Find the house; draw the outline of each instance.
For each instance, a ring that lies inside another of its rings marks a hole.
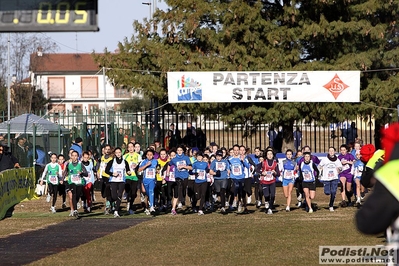
[[[108,112],[117,111],[121,101],[132,98],[133,93],[124,88],[114,87],[106,76],[104,79],[102,68],[94,61],[92,54],[78,53],[61,53],[47,54],[43,53],[39,50],[36,54],[32,54],[30,58],[30,79],[32,84],[36,90],[41,89],[45,97],[50,100],[48,107],[49,114],[66,115],[64,114],[89,115],[100,112],[106,107]]]

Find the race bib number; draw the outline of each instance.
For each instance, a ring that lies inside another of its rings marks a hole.
[[[52,184],[57,185],[58,183],[58,177],[55,175],[50,175],[49,178],[49,182]]]
[[[294,176],[294,171],[292,170],[285,170],[284,174],[284,178],[287,179],[292,179],[296,176]]]
[[[237,164],[233,164],[235,165],[232,165],[232,169],[233,175],[239,176],[237,175],[242,175],[242,169],[241,165]]]
[[[305,181],[311,181],[313,178],[312,179],[312,175],[309,171],[305,171],[304,170],[303,175]]]
[[[329,172],[328,170],[328,176],[327,174],[328,179],[332,179],[336,176],[335,175],[334,171],[330,170]]]
[[[212,183],[213,181],[213,179],[211,175],[209,174],[205,175],[207,176],[207,181],[208,183]]]
[[[180,171],[186,171],[186,169],[183,169],[181,168],[186,166],[186,161],[179,161],[175,164],[177,165],[177,169]]]
[[[216,162],[216,170],[223,171],[225,170],[225,163],[221,162]]]
[[[148,168],[150,169],[146,169],[146,178],[149,179],[155,179],[156,172],[154,168]]]
[[[272,181],[274,178],[273,173],[271,171],[267,171],[265,176],[264,179],[266,181]]]
[[[189,175],[188,178],[188,180],[195,180],[195,175]]]
[[[73,174],[75,175],[71,175],[71,182],[78,185],[82,184],[82,182],[81,178],[79,174]]]
[[[169,181],[174,182],[176,181],[174,172],[170,172],[169,175]]]
[[[106,163],[105,162],[101,162],[100,165],[100,169],[103,171],[105,171],[106,167]]]
[[[203,170],[198,170],[198,179],[201,180],[205,180],[206,178],[206,172]]]

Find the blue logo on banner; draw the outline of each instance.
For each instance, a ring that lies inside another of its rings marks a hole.
[[[178,101],[202,101],[202,90],[201,83],[195,81],[195,80],[188,77],[186,79],[184,75],[183,75],[177,85],[178,89]]]

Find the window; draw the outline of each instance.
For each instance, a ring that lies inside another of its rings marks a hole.
[[[81,77],[81,92],[82,98],[98,98],[98,77]]]
[[[48,80],[48,98],[65,98],[65,78],[63,77],[49,77]]]
[[[88,107],[88,113],[91,114],[98,113],[99,111],[99,105],[97,104],[89,104]]]
[[[82,105],[72,105],[72,113],[74,113],[74,115],[72,116],[74,116],[76,120],[74,121],[77,123],[82,123],[83,121],[83,110]]]
[[[65,104],[50,104],[48,107],[49,113],[52,113],[57,115],[61,115],[65,114]]]
[[[130,91],[126,88],[122,86],[118,87],[116,87],[114,88],[115,94],[115,98],[131,98],[132,96],[132,91]]]

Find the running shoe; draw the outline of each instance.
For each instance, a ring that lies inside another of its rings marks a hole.
[[[270,208],[269,202],[265,202],[265,208],[268,209],[269,209],[269,206]]]
[[[109,213],[109,208],[106,208],[104,212],[105,215],[108,215]]]
[[[287,211],[285,212],[290,212],[290,207],[288,205],[285,210]]]
[[[46,202],[50,202],[51,198],[51,195],[49,194],[47,194],[46,198]]]
[[[262,204],[262,202],[258,200],[256,206],[258,208],[260,208]]]
[[[90,213],[91,211],[91,207],[87,207],[85,211],[86,213]]]
[[[175,209],[172,209],[171,211],[171,215],[177,215],[177,213]]]
[[[313,209],[311,207],[308,212],[309,213],[313,213]]]
[[[62,207],[63,209],[67,207],[65,201],[62,205]]]
[[[240,213],[242,212],[243,208],[242,207],[242,203],[240,202],[238,206],[237,212]]]
[[[268,215],[272,215],[273,213],[271,209],[268,209],[267,213]]]
[[[150,211],[151,214],[155,214],[155,210],[153,206],[151,206],[149,211]]]
[[[299,208],[302,206],[302,202],[300,200],[297,205],[298,209]]]
[[[236,208],[237,207],[237,203],[234,199],[232,206],[234,208]]]
[[[77,202],[77,209],[80,209],[81,207],[81,206],[80,202]]]
[[[145,195],[142,193],[140,193],[140,197],[142,203],[143,202],[145,201]]]
[[[210,209],[211,207],[211,203],[210,205],[209,201],[206,201],[205,203],[205,207],[206,209]]]
[[[298,201],[302,201],[302,194],[299,194],[299,196],[297,198]]]
[[[225,208],[229,208],[229,202],[227,200],[225,203]]]
[[[74,212],[72,210],[69,215],[69,217],[73,217],[74,216]]]
[[[247,198],[247,204],[251,204],[252,200],[252,198],[253,197],[249,196]]]
[[[334,212],[334,208],[333,207],[329,207],[329,211],[332,212]]]
[[[136,213],[132,210],[129,210],[129,215],[132,215]]]
[[[222,207],[220,211],[222,214],[226,213],[226,211],[224,207]]]
[[[56,213],[55,207],[53,205],[51,208],[51,211],[53,214]]]
[[[79,218],[79,214],[77,210],[75,210],[73,214],[74,217]]]
[[[340,205],[342,205],[340,206],[344,208],[347,207],[347,202],[344,200],[343,200]]]
[[[120,217],[118,213],[118,211],[114,211],[114,218]]]
[[[131,210],[130,209],[130,202],[128,202],[126,208],[127,211]]]
[[[183,206],[182,203],[179,203],[177,207],[177,209],[182,209]]]
[[[151,214],[149,210],[148,209],[144,209],[146,210],[144,211],[146,215],[150,215]]]
[[[204,215],[204,212],[201,210],[199,210],[198,213],[198,215]]]

